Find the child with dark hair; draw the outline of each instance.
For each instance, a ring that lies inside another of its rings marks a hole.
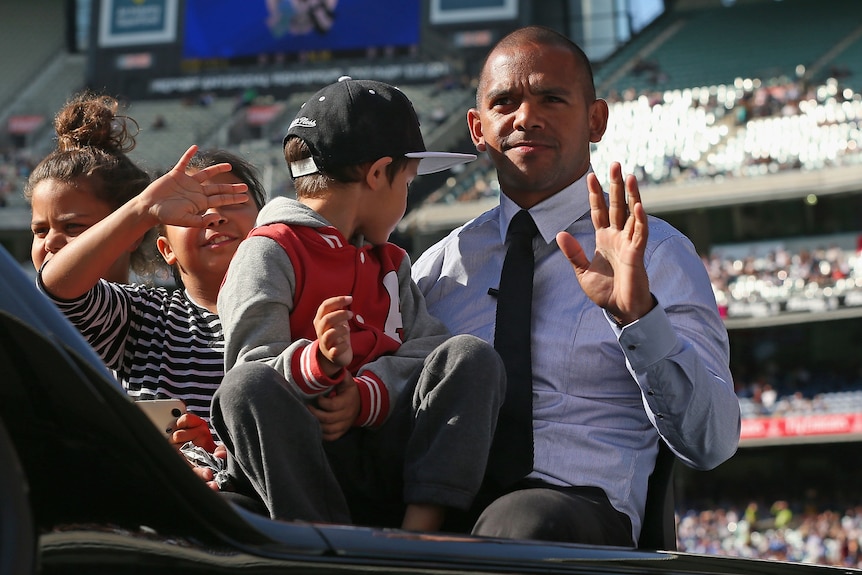
[[[114,97],[85,92],[72,98],[55,116],[54,125],[57,141],[57,147],[38,164],[30,174],[24,194],[31,206],[31,227],[33,234],[31,258],[37,270],[56,252],[94,223],[99,221],[143,190],[151,181],[150,175],[130,160],[126,153],[134,149],[137,124],[133,118],[119,114],[119,103]],[[105,271],[104,279],[124,283],[129,281],[130,269],[141,275],[149,275],[154,271],[144,243],[138,242],[121,254]],[[35,193],[37,185],[46,180],[51,181],[51,194]]]
[[[482,483],[489,447],[505,385],[502,361],[490,345],[472,336],[452,336],[425,308],[424,300],[410,277],[410,261],[404,250],[386,241],[406,209],[408,187],[416,175],[437,172],[476,158],[472,155],[426,151],[415,112],[408,98],[398,89],[383,83],[345,79],[320,90],[300,110],[284,138],[285,155],[299,199],[275,198],[261,211],[257,226],[239,248],[217,300],[225,328],[226,375],[213,400],[213,419],[228,452],[228,472],[239,493],[261,501],[271,518],[399,526],[414,530],[439,530],[448,508],[467,509]]]
[[[231,258],[251,228],[265,197],[252,165],[225,151],[197,153],[192,146],[171,171],[152,182],[123,153],[132,145],[118,118],[110,119],[105,110],[98,114],[84,113],[110,98],[89,95],[72,101],[59,115],[75,118],[57,131],[60,147],[35,168],[26,187],[33,211],[34,263],[38,271],[38,285],[90,342],[133,399],[179,398],[184,401],[189,412],[180,417],[170,439],[178,447],[190,441],[212,453],[216,438],[208,424],[211,399],[223,376],[223,336],[216,308],[216,295]],[[136,249],[151,230],[160,233],[156,245],[165,262],[174,268],[180,288],[174,289],[127,283],[127,278],[115,278],[109,273],[118,260]],[[109,189],[127,189],[130,180],[141,182],[112,204],[101,198],[118,196]],[[66,237],[55,240],[57,221]],[[37,244],[44,244],[44,257],[36,258]],[[137,179],[121,177],[133,173]]]

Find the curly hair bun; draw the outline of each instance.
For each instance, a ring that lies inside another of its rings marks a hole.
[[[118,115],[119,103],[115,98],[107,95],[85,92],[71,99],[55,116],[54,125],[58,140],[57,149],[63,151],[84,147],[95,147],[113,154],[130,152],[135,146],[135,137],[139,130],[137,122],[129,116]],[[134,125],[135,134],[129,130],[129,125]]]

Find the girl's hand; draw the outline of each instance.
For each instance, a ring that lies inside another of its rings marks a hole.
[[[191,413],[186,413],[179,417],[177,421],[176,430],[171,434],[170,439],[171,443],[178,449],[183,445],[189,441],[211,453],[217,448],[208,424],[200,417]]]
[[[192,145],[169,172],[152,182],[139,196],[148,207],[147,212],[160,224],[190,227],[204,227],[218,220],[219,214],[207,213],[210,208],[241,203],[248,201],[248,186],[243,183],[206,183],[209,179],[218,174],[231,171],[230,163],[222,163],[207,167],[191,174],[187,173],[188,164],[197,151],[197,146]]]

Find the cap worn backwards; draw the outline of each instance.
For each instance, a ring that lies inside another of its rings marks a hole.
[[[324,171],[330,166],[348,166],[376,160],[382,157],[404,157],[420,159],[418,175],[441,171],[477,159],[473,154],[426,151],[417,115],[408,97],[396,87],[381,82],[366,80],[354,80],[346,76],[320,90],[305,102],[292,122],[283,141],[284,145],[292,136],[302,139],[310,149],[313,157],[289,163],[292,178]]]

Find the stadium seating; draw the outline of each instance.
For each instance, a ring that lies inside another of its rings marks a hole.
[[[163,173],[173,166],[189,145],[197,144],[204,148],[219,129],[229,124],[231,119],[235,102],[234,98],[215,98],[206,106],[180,99],[174,99],[147,101],[133,101],[128,104],[127,113],[139,124],[140,132],[136,139],[137,147],[128,155],[142,167],[157,173]],[[156,118],[161,118],[163,127],[154,127]]]
[[[40,69],[46,66],[59,54],[64,51],[64,4],[53,0],[29,0],[25,2],[4,2],[2,17],[0,21],[0,67],[3,71],[3,80],[0,84],[0,119],[4,118],[2,112],[26,85],[32,81]],[[22,22],[38,24],[39,34],[34,34],[31,26],[20,26]]]
[[[630,73],[603,87],[620,93],[631,87],[638,93],[686,87],[731,84],[737,78],[798,77],[797,65],[805,66],[803,73],[812,74],[810,67],[816,63],[821,67],[828,66],[829,62],[820,62],[820,56],[830,54],[830,50],[845,37],[852,37],[862,23],[862,5],[852,0],[831,0],[828,5],[802,0],[786,0],[782,2],[751,2],[725,7],[717,7],[694,11],[679,11],[658,20],[647,33],[662,40],[642,57],[654,65],[658,71],[639,74]],[[857,91],[862,78],[857,76],[854,80]],[[609,72],[602,70],[601,77],[610,76]],[[859,66],[858,59],[852,62],[854,69]],[[661,32],[666,30],[673,31],[662,37]]]

